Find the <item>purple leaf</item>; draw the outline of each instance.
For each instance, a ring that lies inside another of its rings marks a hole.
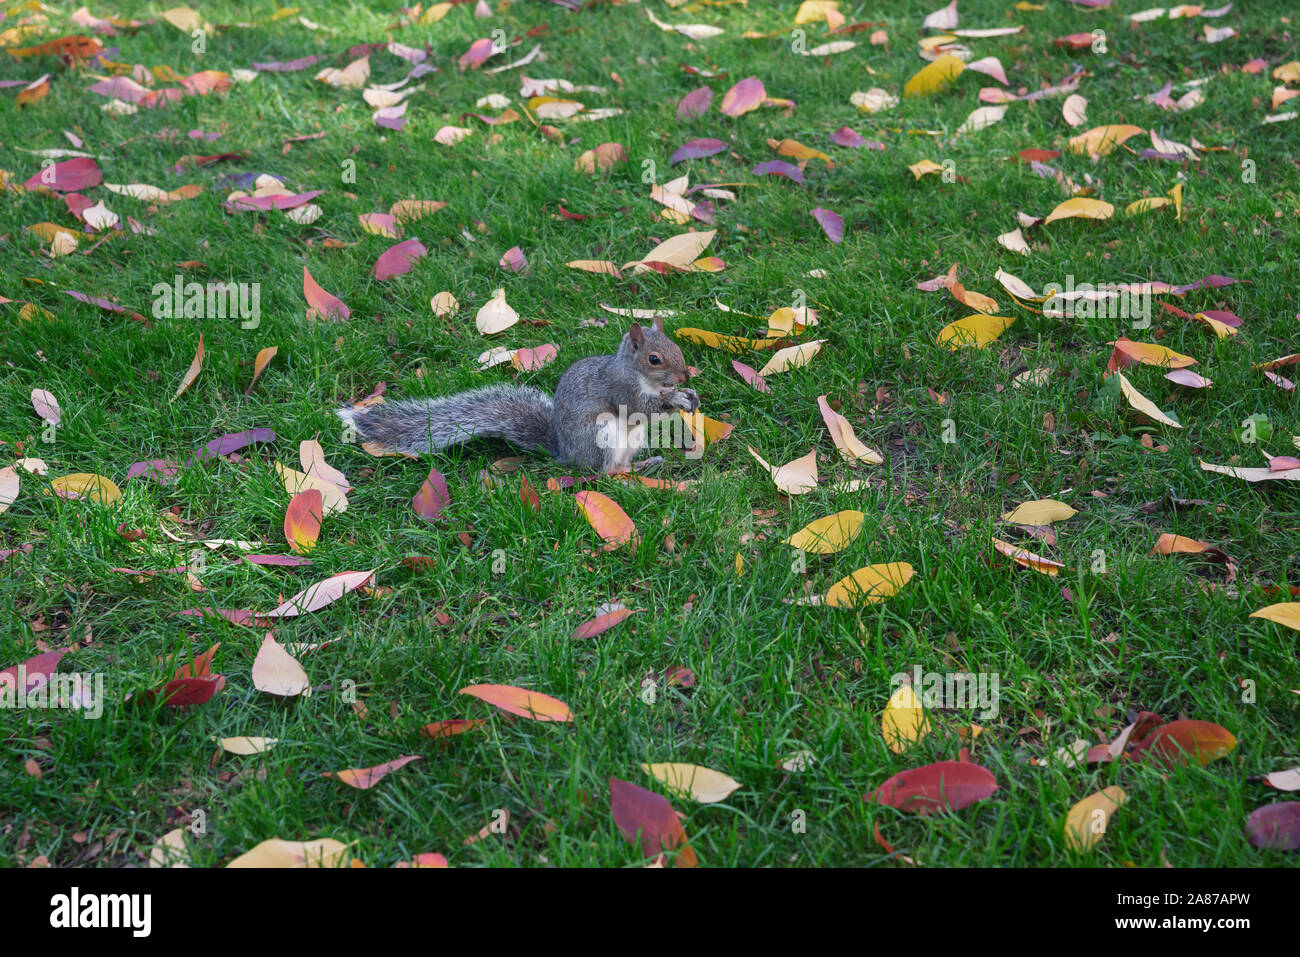
[[[1176,369],[1165,373],[1164,377],[1168,380],[1190,388],[1206,388],[1212,385],[1212,381],[1188,369]]]
[[[737,117],[758,107],[766,97],[766,91],[762,81],[753,75],[740,81],[724,94],[721,106],[721,111],[728,116]]]
[[[834,144],[847,147],[856,148],[865,144],[867,140],[855,131],[848,127],[844,126],[832,133],[830,139]]]
[[[317,63],[319,58],[315,55],[305,57],[290,61],[254,62],[253,69],[263,72],[295,72],[303,70]]]
[[[1189,284],[1177,287],[1172,290],[1173,294],[1182,295],[1187,292],[1203,288],[1216,288],[1231,285],[1239,281],[1234,278],[1218,275],[1208,275]]]
[[[227,455],[251,444],[273,442],[277,437],[274,431],[268,428],[255,428],[235,433],[228,433],[208,442],[191,457],[189,464],[196,461],[200,462]]]
[[[796,166],[779,160],[770,160],[756,165],[752,171],[755,175],[779,175],[790,179],[798,183],[803,183],[803,172]]]
[[[810,214],[821,226],[823,230],[832,243],[840,243],[843,238],[845,226],[844,218],[828,209],[819,207],[811,210]]]
[[[678,104],[676,116],[679,122],[697,116],[703,115],[710,107],[713,97],[713,92],[710,87],[704,86],[693,91],[684,96]]]
[[[310,559],[299,556],[264,554],[246,554],[239,557],[246,563],[257,565],[282,566],[300,566],[312,564]]]
[[[409,272],[415,259],[422,257],[427,253],[426,248],[417,239],[411,239],[399,243],[391,247],[379,256],[372,270],[372,275],[380,281]]]
[[[154,459],[137,462],[129,466],[126,477],[127,481],[142,475],[161,484],[170,484],[174,482],[179,473],[176,463],[172,460]]]
[[[1248,816],[1245,830],[1248,841],[1252,846],[1277,850],[1300,850],[1300,801],[1275,802],[1258,808]]]
[[[705,138],[690,141],[684,144],[675,151],[670,158],[670,164],[675,165],[685,159],[698,159],[714,155],[726,149],[728,145],[720,139]]]
[[[245,197],[237,198],[230,204],[233,209],[242,210],[256,209],[261,210],[278,209],[282,210],[295,208],[306,204],[316,197],[322,194],[322,189],[304,193],[289,195],[277,195],[257,197]]]

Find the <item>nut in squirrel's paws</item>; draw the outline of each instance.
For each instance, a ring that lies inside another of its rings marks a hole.
[[[688,388],[676,389],[668,398],[666,404],[670,407],[680,409],[687,412],[694,412],[700,407],[700,401],[698,395],[693,389]]]

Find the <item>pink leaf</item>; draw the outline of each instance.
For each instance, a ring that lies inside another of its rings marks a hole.
[[[442,510],[451,501],[444,476],[435,468],[430,471],[427,478],[412,500],[413,507],[417,515],[430,522],[438,518]]]
[[[308,305],[306,312],[306,319],[321,318],[331,320],[348,320],[351,311],[341,300],[322,289],[311,276],[306,266],[304,266],[303,279],[303,293]]]
[[[751,76],[738,82],[724,95],[721,105],[721,111],[728,116],[737,117],[757,108],[766,97],[766,91],[762,82],[757,77]]]
[[[790,179],[798,183],[803,183],[803,172],[797,166],[778,160],[770,160],[756,165],[752,171],[755,175],[779,175]]]
[[[520,247],[516,245],[503,254],[499,262],[500,267],[509,271],[526,275],[529,273],[528,263],[525,255]]]
[[[713,98],[713,90],[709,87],[705,86],[692,91],[682,98],[677,107],[677,118],[679,122],[693,117],[702,115],[708,110]]]
[[[77,192],[83,189],[99,185],[102,181],[102,172],[93,158],[75,158],[47,166],[32,176],[24,185],[26,189],[33,190],[44,187],[61,192]]]
[[[832,243],[840,243],[844,237],[845,222],[842,217],[830,210],[819,207],[811,210],[810,215],[822,226],[823,230]]]
[[[757,391],[769,394],[770,390],[764,378],[760,375],[751,367],[734,359],[732,363],[733,368],[743,379]]]
[[[855,131],[848,127],[844,126],[832,133],[830,138],[833,143],[842,146],[856,148],[861,146],[868,141]]]
[[[375,278],[382,281],[409,272],[415,259],[422,257],[427,253],[426,248],[417,239],[409,239],[391,247],[379,256],[371,272]]]
[[[727,145],[724,141],[712,138],[704,138],[690,141],[677,149],[670,157],[670,164],[675,165],[685,159],[692,159],[703,158],[714,155],[726,149]]]

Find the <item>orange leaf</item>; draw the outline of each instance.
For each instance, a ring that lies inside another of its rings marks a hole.
[[[630,542],[634,544],[640,540],[634,523],[617,503],[604,494],[593,491],[582,491],[575,494],[575,499],[583,515],[603,540],[607,543],[606,550],[612,550]]]
[[[291,551],[298,554],[308,553],[315,545],[319,535],[324,507],[322,493],[317,489],[309,489],[293,495],[286,511],[284,521],[284,532]]]
[[[198,346],[194,358],[183,379],[180,386],[172,398],[171,402],[181,396],[192,384],[197,378],[203,367],[204,354],[203,336],[200,332]]]
[[[415,760],[420,760],[420,755],[409,755],[372,767],[346,770],[335,772],[323,772],[321,776],[334,778],[352,787],[363,790],[371,788],[391,772],[398,769]]]
[[[487,684],[464,687],[459,693],[471,695],[512,714],[540,721],[571,722],[574,717],[565,703],[547,695],[512,686]]]

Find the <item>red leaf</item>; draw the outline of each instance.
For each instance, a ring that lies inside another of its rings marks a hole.
[[[924,815],[941,810],[958,810],[992,795],[999,787],[992,773],[982,766],[966,762],[944,761],[900,772],[888,779],[874,791],[864,796],[864,802],[881,804]]]
[[[1147,737],[1131,747],[1126,757],[1135,760],[1151,760],[1167,768],[1186,763],[1189,756],[1202,766],[1228,753],[1236,747],[1236,737],[1216,723],[1187,719],[1170,722],[1159,727]]]
[[[626,781],[612,777],[609,781],[612,814],[616,825],[626,840],[635,843],[639,839],[645,858],[654,858],[663,852],[681,848],[676,860],[677,867],[694,867],[698,862],[696,856],[689,846],[682,824],[671,804],[661,795]]]
[[[432,521],[438,518],[442,510],[451,501],[444,476],[435,468],[430,471],[428,477],[412,500],[415,513],[427,521]]]
[[[636,609],[620,609],[599,616],[582,623],[571,635],[571,639],[579,639],[590,638],[609,630],[631,615],[636,613]]]
[[[99,185],[102,181],[102,172],[93,158],[74,158],[45,167],[26,181],[25,188],[29,190],[35,190],[43,187],[60,192],[78,192],[83,189]]]

